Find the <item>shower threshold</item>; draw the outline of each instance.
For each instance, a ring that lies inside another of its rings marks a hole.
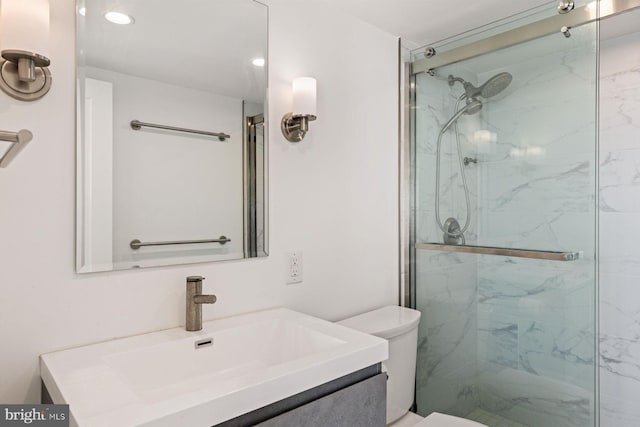
[[[493,413],[484,410],[479,408],[476,408],[469,414],[464,418],[484,424],[491,427],[528,427],[527,425],[519,423],[509,419]]]
[[[418,243],[415,245],[416,249],[468,253],[501,256],[558,261],[574,261],[580,259],[580,252],[562,252],[511,248],[465,245],[458,245],[434,243]]]

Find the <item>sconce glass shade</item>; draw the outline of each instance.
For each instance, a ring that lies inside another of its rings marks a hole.
[[[48,92],[51,86],[51,74],[48,68],[50,61],[48,57],[49,53],[49,0],[0,0],[0,89],[14,98],[25,101],[32,101],[40,98]]]
[[[49,0],[1,0],[0,5],[0,50],[18,50],[36,53],[42,56],[49,57]]]
[[[309,77],[300,77],[293,80],[292,86],[293,96],[293,102],[292,111],[294,115],[303,115],[316,116],[316,79]]]
[[[309,77],[295,78],[292,84],[293,99],[292,112],[285,114],[281,121],[281,130],[286,139],[291,142],[299,142],[303,140],[309,129],[309,122],[316,120],[316,79]]]

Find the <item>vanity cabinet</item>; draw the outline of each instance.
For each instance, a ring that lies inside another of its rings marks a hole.
[[[248,426],[271,427],[386,427],[386,392],[387,374],[381,371],[379,363],[319,386],[243,415],[215,425],[215,427],[244,427]],[[42,392],[41,403],[46,404],[54,403],[44,383],[42,383]]]
[[[216,427],[237,427],[246,426],[279,427],[384,427],[386,423],[386,387],[387,377],[386,373],[380,371],[380,365],[375,365],[322,385],[249,413],[217,425]]]

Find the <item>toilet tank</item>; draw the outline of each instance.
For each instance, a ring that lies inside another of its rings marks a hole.
[[[417,330],[421,312],[408,308],[396,306],[388,306],[340,321],[339,324],[389,340],[389,359],[383,363],[383,367],[387,372],[389,378],[387,385],[387,424],[395,421],[408,412],[414,401],[416,363],[417,347]]]

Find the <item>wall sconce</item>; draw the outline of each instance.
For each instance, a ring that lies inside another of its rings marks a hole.
[[[316,120],[316,79],[308,77],[301,77],[293,80],[292,88],[293,92],[293,111],[284,115],[281,122],[281,130],[286,139],[291,142],[299,142],[303,140],[308,130],[309,122]]]
[[[49,0],[2,0],[0,6],[0,52],[2,59],[0,59],[0,88],[9,95],[18,100],[31,101],[41,98],[48,92],[51,86],[51,74],[48,68],[50,61],[47,57],[48,53],[49,29]]]

